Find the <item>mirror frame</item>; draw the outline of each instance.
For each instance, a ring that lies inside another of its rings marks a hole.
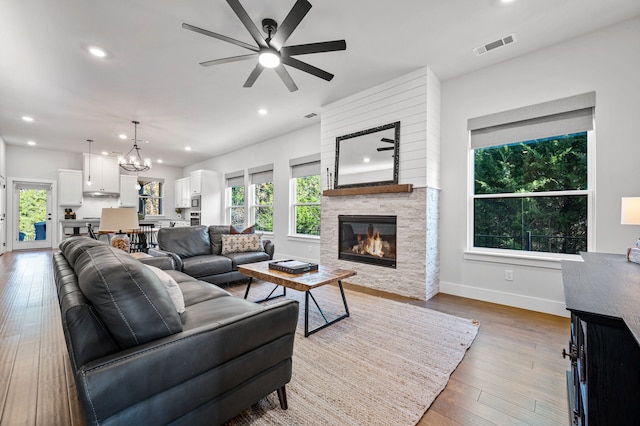
[[[360,187],[375,186],[394,184],[398,184],[399,166],[399,150],[400,128],[400,121],[395,122],[376,127],[353,133],[337,137],[336,138],[335,170],[334,181],[334,188],[336,189]],[[395,129],[394,134],[393,169],[393,180],[377,181],[365,181],[357,183],[340,185],[339,180],[340,146],[343,141],[386,130]]]

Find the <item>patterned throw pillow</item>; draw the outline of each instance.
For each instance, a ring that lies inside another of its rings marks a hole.
[[[261,240],[261,236],[257,234],[222,234],[222,249],[221,254],[223,255],[233,253],[263,251]]]
[[[242,230],[233,225],[230,225],[230,234],[253,234],[255,231],[255,224],[254,224]]]

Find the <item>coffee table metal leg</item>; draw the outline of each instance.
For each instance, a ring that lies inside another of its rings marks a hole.
[[[339,281],[338,282],[339,287],[345,310],[345,314],[332,320],[333,321],[328,321],[324,313],[317,302],[315,298],[310,291],[305,291],[305,338],[312,334],[324,328],[341,320],[350,316],[350,315],[342,283],[343,282]],[[326,323],[310,331],[308,327],[309,307],[309,298],[310,296]]]
[[[253,302],[258,303],[260,303],[277,298],[286,296],[286,287],[283,287],[283,293],[279,295],[273,296],[274,291],[280,286],[276,285],[275,285],[271,292],[269,294],[266,298],[259,300]],[[249,293],[250,287],[252,283],[253,277],[249,277],[249,281],[245,292],[244,299],[247,299]]]

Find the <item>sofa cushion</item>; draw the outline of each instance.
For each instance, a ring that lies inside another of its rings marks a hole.
[[[232,271],[232,264],[231,260],[224,256],[205,255],[201,256],[194,256],[183,260],[183,272],[195,278],[205,277],[211,275],[226,273]]]
[[[183,292],[185,304],[188,307],[204,301],[224,297],[230,297],[231,294],[217,286],[203,281],[193,280],[189,281],[180,282],[179,285]]]
[[[181,289],[178,285],[176,281],[168,274],[164,271],[154,266],[146,264],[146,266],[157,276],[165,287],[177,312],[182,314],[185,310],[185,304],[183,294]]]
[[[221,235],[230,233],[230,225],[213,225],[209,227],[209,235],[211,247],[211,253],[217,255],[221,255],[222,247],[222,240]]]
[[[239,265],[270,260],[270,256],[266,252],[261,251],[257,252],[231,253],[224,256],[228,257],[232,262],[232,267],[234,271],[237,271]]]
[[[108,246],[107,242],[100,241],[83,236],[71,237],[67,238],[60,243],[59,247],[64,256],[71,266],[73,268],[75,268],[75,263],[79,256],[89,249],[96,246]]]
[[[237,253],[250,252],[263,251],[263,247],[261,243],[261,236],[257,234],[237,234],[233,235],[222,235],[222,255],[226,255],[230,253]]]
[[[181,320],[167,292],[157,276],[147,267],[124,252],[106,245],[101,245],[86,250],[76,261],[76,271],[81,290],[94,307],[107,329],[121,348],[128,348],[182,331]]]
[[[207,226],[202,225],[197,226],[170,228],[160,228],[157,236],[159,249],[177,254],[180,258],[184,259],[196,256],[211,254],[211,249]]]

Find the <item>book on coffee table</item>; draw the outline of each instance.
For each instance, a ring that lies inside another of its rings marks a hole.
[[[269,268],[272,269],[294,274],[303,273],[319,269],[317,264],[299,261],[293,260],[283,260],[281,261],[275,261],[269,263]]]

